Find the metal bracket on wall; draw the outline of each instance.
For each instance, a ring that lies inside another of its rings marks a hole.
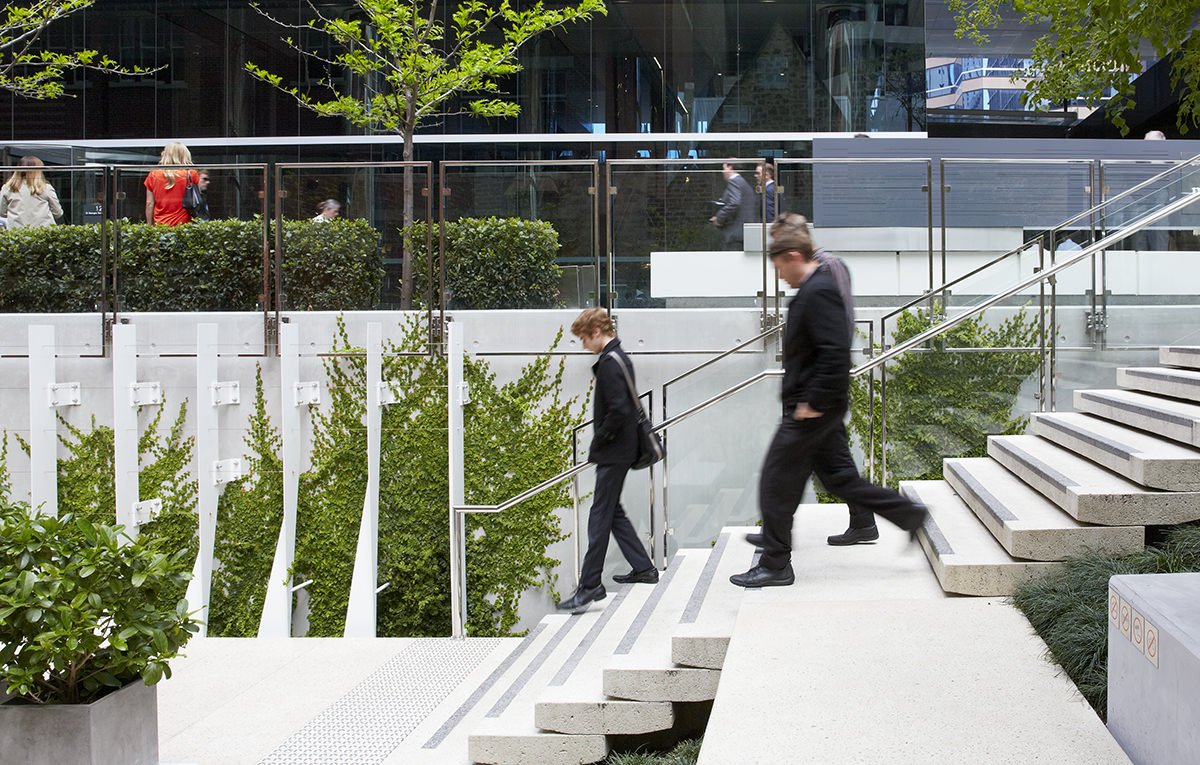
[[[159,515],[162,509],[162,500],[158,498],[137,502],[133,506],[133,517],[136,524],[140,526],[150,522]]]
[[[213,382],[210,388],[212,396],[212,406],[232,405],[240,403],[240,383],[236,381]]]
[[[130,406],[137,407],[162,404],[163,400],[162,385],[158,382],[138,382],[130,384]]]
[[[1101,309],[1094,312],[1085,312],[1085,327],[1089,336],[1093,338],[1104,333],[1108,328],[1106,312]]]
[[[213,463],[212,471],[213,485],[219,486],[241,478],[244,474],[242,467],[242,462],[241,458],[230,458],[232,459],[218,460]]]
[[[294,392],[294,405],[298,407],[308,405],[319,405],[321,401],[320,388],[320,383],[316,381],[300,382],[295,383]]]
[[[429,328],[430,334],[430,345],[441,346],[445,341],[445,323],[441,314],[432,314],[430,318]]]
[[[54,383],[49,385],[47,389],[48,395],[48,407],[53,408],[64,406],[73,406],[80,405],[81,401],[81,390],[80,383],[76,382],[68,383]]]

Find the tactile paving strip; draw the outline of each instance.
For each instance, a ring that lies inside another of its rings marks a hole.
[[[475,638],[461,641],[434,639],[416,641],[315,718],[261,761],[259,765],[328,765],[332,763],[351,763],[367,765],[384,761],[440,702],[488,657],[502,639]]]

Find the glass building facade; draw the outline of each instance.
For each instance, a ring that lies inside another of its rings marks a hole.
[[[925,126],[926,66],[924,0],[608,0],[608,15],[536,38],[520,56],[525,70],[504,85],[522,108],[519,119],[485,121],[454,117],[425,131],[449,133],[549,134],[923,131]],[[66,98],[42,102],[3,96],[0,101],[0,140],[161,139],[334,135],[354,132],[342,120],[318,117],[244,72],[247,61],[261,65],[305,89],[319,89],[320,72],[280,40],[288,32],[240,0],[104,0],[47,30],[44,41],[51,50],[98,49],[126,65],[158,69],[152,76],[120,78],[86,71],[70,75]],[[264,0],[261,8],[287,24],[306,19],[307,3]],[[318,2],[326,15],[348,15],[352,4]],[[360,85],[335,70],[333,80],[352,90]],[[325,38],[310,34],[299,39],[318,50]]]

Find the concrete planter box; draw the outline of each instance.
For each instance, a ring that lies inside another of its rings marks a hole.
[[[0,704],[0,760],[8,765],[156,765],[158,761],[157,688],[138,681],[91,704],[43,706]]]

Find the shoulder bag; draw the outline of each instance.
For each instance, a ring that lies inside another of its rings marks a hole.
[[[653,464],[664,459],[666,453],[664,444],[658,434],[654,432],[651,424],[641,404],[627,366],[619,354],[615,353],[608,354],[618,363],[625,378],[632,399],[638,413],[637,430],[637,453],[631,468],[639,470],[647,468]]]
[[[184,190],[182,206],[191,216],[195,216],[197,211],[201,209],[203,202],[198,185],[192,181],[193,170],[189,169],[185,172],[186,182]]]

